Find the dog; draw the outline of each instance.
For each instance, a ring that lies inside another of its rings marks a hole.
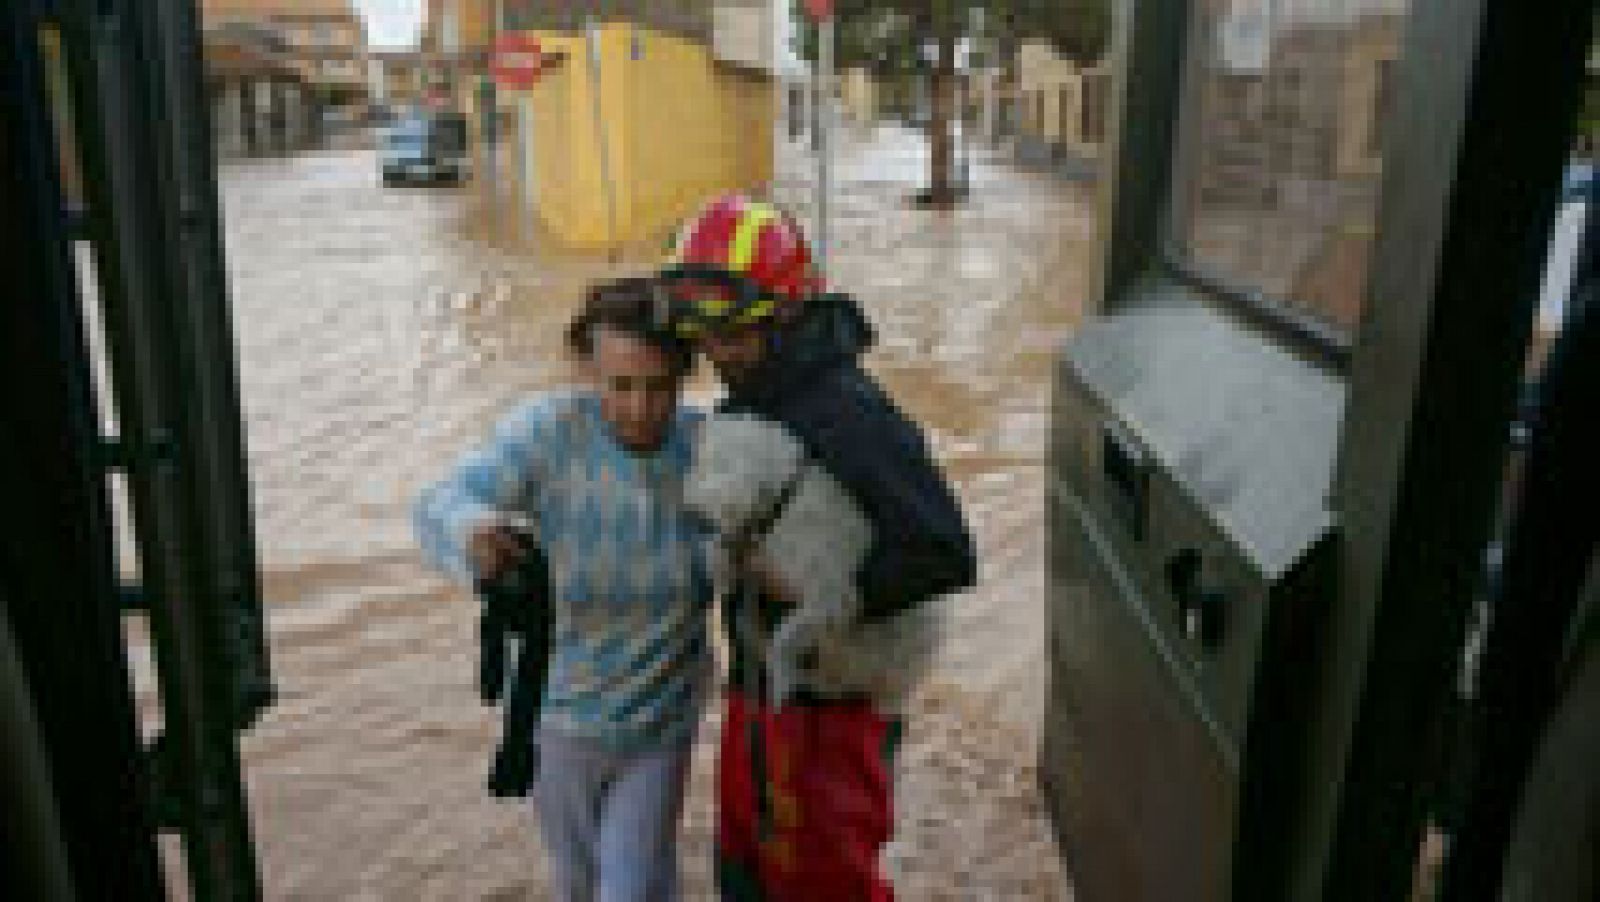
[[[867,695],[884,706],[897,709],[925,666],[935,639],[931,614],[917,610],[868,624],[861,621],[861,599],[855,578],[872,544],[872,523],[841,484],[809,458],[800,441],[779,424],[751,415],[716,415],[701,424],[691,469],[684,484],[684,502],[715,532],[714,577],[723,593],[733,584],[739,557],[754,552],[797,597],[766,646],[765,663],[771,704],[782,705],[803,687],[829,695]],[[749,629],[749,617],[736,613]]]

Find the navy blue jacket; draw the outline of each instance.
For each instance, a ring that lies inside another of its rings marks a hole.
[[[933,460],[922,433],[862,368],[859,358],[874,342],[874,333],[854,300],[846,295],[830,294],[809,300],[800,319],[775,335],[766,361],[749,380],[730,389],[721,411],[757,414],[785,425],[800,441],[814,460],[838,480],[864,510],[874,528],[875,541],[858,576],[867,620],[885,618],[941,595],[970,587],[977,576],[974,548],[965,520],[950,487]]]

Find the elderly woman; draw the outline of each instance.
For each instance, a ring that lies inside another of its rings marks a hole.
[[[706,623],[712,591],[702,554],[703,536],[679,499],[698,414],[679,405],[681,388],[692,359],[690,351],[661,320],[651,281],[634,279],[605,284],[593,290],[568,335],[589,384],[581,389],[536,398],[501,422],[485,445],[467,455],[450,475],[424,492],[416,510],[423,546],[437,566],[465,580],[491,579],[516,563],[518,525],[531,531],[549,560],[555,641],[537,733],[540,766],[533,793],[561,900],[663,900],[677,897],[676,836],[692,742],[712,673]]]

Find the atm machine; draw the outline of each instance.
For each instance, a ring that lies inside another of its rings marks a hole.
[[[1494,512],[1503,454],[1592,25],[1589,0],[1521,4],[1488,0],[1194,0],[1121,3],[1113,56],[1119,68],[1100,203],[1102,245],[1091,317],[1063,349],[1056,374],[1049,493],[1049,699],[1040,754],[1040,777],[1077,899],[1087,902],[1409,899],[1424,813],[1432,731],[1456,670],[1476,576]]]

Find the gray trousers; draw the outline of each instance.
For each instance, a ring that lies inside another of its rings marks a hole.
[[[625,755],[592,740],[539,731],[540,764],[532,795],[550,861],[555,899],[565,902],[672,902],[678,898],[677,835],[693,742],[691,737]]]

